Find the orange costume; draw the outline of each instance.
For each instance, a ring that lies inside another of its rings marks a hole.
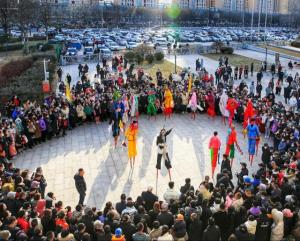
[[[170,116],[172,114],[172,110],[174,106],[174,103],[172,93],[169,88],[166,88],[165,92],[164,93],[164,113],[166,116]]]
[[[125,133],[125,137],[127,138],[128,142],[128,155],[129,159],[134,158],[137,154],[136,141],[137,139],[138,129],[137,125],[133,124],[130,124],[130,125],[127,129]]]

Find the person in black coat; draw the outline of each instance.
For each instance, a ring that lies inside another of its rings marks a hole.
[[[137,231],[135,226],[132,222],[131,224],[130,218],[128,214],[124,214],[126,215],[123,215],[122,220],[119,226],[122,230],[125,237],[126,241],[133,241],[132,235]]]
[[[235,235],[237,239],[237,241],[254,241],[255,236],[252,234],[248,233],[247,228],[245,225],[246,224],[242,224],[236,229],[235,234]]]
[[[161,207],[161,211],[158,215],[157,218],[157,222],[158,220],[161,226],[166,225],[170,228],[171,228],[174,223],[174,219],[172,213],[168,211],[168,204],[164,203],[163,203]]]
[[[181,194],[183,195],[190,191],[194,191],[194,188],[191,184],[191,180],[190,178],[186,178],[185,181],[185,185],[181,186],[180,191]]]
[[[255,239],[257,241],[265,241],[270,240],[270,239],[272,220],[268,218],[266,209],[265,208],[261,208],[261,213],[257,220],[257,224],[256,228]]]
[[[208,221],[208,226],[204,231],[202,240],[209,241],[219,241],[221,238],[221,233],[219,228],[216,224],[215,226],[215,222],[214,218],[210,217]]]
[[[230,222],[228,215],[228,214],[225,208],[225,204],[223,203],[220,204],[220,208],[216,213],[215,212],[213,216],[215,220],[216,225],[220,228],[221,233],[221,237],[222,241],[227,241],[228,237],[228,229]]]
[[[262,147],[262,155],[261,157],[262,161],[265,165],[269,165],[271,158],[271,151],[269,146],[268,143],[265,143]]]
[[[121,194],[120,199],[121,199],[120,202],[116,203],[116,210],[120,215],[125,208],[126,210],[126,196],[125,194]]]
[[[77,204],[83,205],[86,193],[86,184],[85,180],[83,176],[84,175],[84,171],[83,168],[80,168],[76,174],[74,175],[75,185],[78,192],[80,196],[79,199],[79,203]]]
[[[232,179],[232,173],[230,161],[228,158],[229,157],[225,154],[223,154],[223,158],[221,164],[221,173],[225,170],[229,171],[228,172],[229,178]]]
[[[191,222],[188,227],[188,235],[189,241],[200,241],[202,240],[203,232],[202,221],[200,221],[198,215],[196,213],[192,213],[191,216]]]
[[[172,232],[175,240],[180,239],[185,237],[187,232],[186,228],[186,224],[184,220],[184,216],[182,214],[178,214],[177,217],[177,218],[172,229]]]
[[[153,191],[153,187],[148,187],[147,191],[141,193],[143,194],[141,194],[144,204],[144,206],[147,212],[151,210],[152,209],[155,202],[158,201],[158,197],[154,194],[151,192]]]

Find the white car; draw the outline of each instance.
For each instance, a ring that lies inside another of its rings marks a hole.
[[[128,42],[126,46],[127,49],[133,49],[137,47],[137,43],[133,42]]]
[[[84,50],[84,55],[92,55],[94,52],[93,47],[89,46],[87,47],[85,47]]]

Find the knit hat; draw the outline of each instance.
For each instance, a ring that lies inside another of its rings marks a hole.
[[[16,192],[14,192],[10,191],[9,193],[8,191],[7,198],[10,199],[14,199],[16,195]]]
[[[4,231],[0,231],[0,238],[4,240],[8,240],[9,239],[11,235],[9,231],[7,230],[2,230]]]
[[[122,229],[121,228],[117,228],[115,231],[115,236],[119,237],[122,236]]]
[[[97,219],[94,223],[94,229],[97,230],[103,229],[103,223],[102,223],[98,220]]]
[[[36,189],[39,188],[40,184],[38,181],[32,181],[31,186],[32,189]]]
[[[290,218],[293,217],[293,214],[290,209],[284,209],[282,212],[284,217]]]

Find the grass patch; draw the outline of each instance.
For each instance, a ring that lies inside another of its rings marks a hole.
[[[229,59],[229,65],[233,66],[237,66],[244,65],[242,66],[249,65],[249,72],[250,70],[250,66],[253,61],[254,65],[254,71],[256,71],[260,70],[261,66],[261,61],[243,56],[235,54],[231,54],[233,55],[226,55]],[[201,54],[204,56],[212,59],[218,61],[221,56],[225,57],[225,54],[223,54],[217,53],[219,54],[214,53],[211,53],[207,54]]]
[[[164,60],[160,61],[156,61],[150,64],[149,65],[146,61],[142,64],[136,65],[138,69],[139,67],[144,69],[144,72],[150,76],[155,79],[156,77],[156,73],[159,68],[162,73],[163,77],[168,79],[170,73],[174,73],[175,68],[175,64],[174,64],[167,60]],[[182,69],[182,68],[177,65],[176,69],[177,73],[183,70]]]
[[[296,57],[300,58],[300,52],[295,51],[291,50],[278,47],[272,46],[267,45],[268,50],[270,50],[280,53],[292,56],[292,57]],[[266,45],[261,45],[258,47],[266,48]]]

